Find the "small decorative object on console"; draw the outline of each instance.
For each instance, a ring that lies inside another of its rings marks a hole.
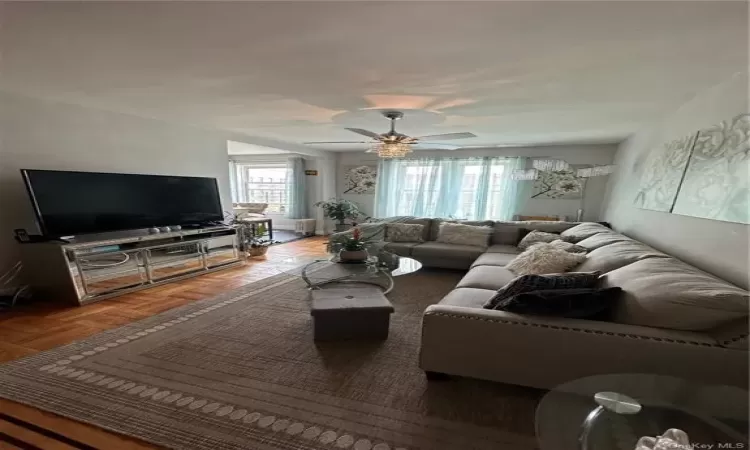
[[[341,262],[363,262],[368,259],[369,255],[365,247],[366,243],[362,238],[361,232],[359,228],[354,228],[351,237],[347,237],[345,242],[343,244],[343,248],[338,255]]]

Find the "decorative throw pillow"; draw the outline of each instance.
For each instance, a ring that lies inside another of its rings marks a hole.
[[[389,242],[423,242],[424,225],[418,224],[396,223],[388,223],[385,228],[385,240]]]
[[[538,290],[524,293],[502,300],[493,309],[523,314],[553,316],[570,318],[593,319],[606,320],[610,315],[622,291],[618,286],[604,289],[587,288]]]
[[[513,297],[522,293],[541,290],[562,289],[574,289],[591,288],[595,287],[598,282],[600,272],[571,272],[562,274],[532,275],[525,275],[517,277],[500,289],[497,292],[483,307],[492,310],[501,301]]]
[[[542,242],[547,243],[557,240],[562,240],[567,242],[571,241],[569,239],[564,237],[557,233],[537,230],[531,230],[523,228],[519,230],[519,242],[517,245],[519,249],[523,250],[536,243]]]
[[[587,249],[584,247],[568,242],[561,240],[556,240],[549,243],[550,245],[568,252],[575,253],[587,253]]]
[[[490,237],[493,231],[493,227],[483,226],[476,226],[457,223],[444,222],[440,225],[438,235],[436,241],[449,244],[488,247]]]
[[[538,243],[533,245],[520,254],[505,266],[507,269],[518,275],[559,273],[567,271],[582,263],[586,258],[586,254],[571,253],[546,243]]]
[[[539,243],[548,243],[560,239],[560,235],[558,234],[544,232],[532,230],[521,239],[517,246],[520,250],[524,250],[534,244]]]

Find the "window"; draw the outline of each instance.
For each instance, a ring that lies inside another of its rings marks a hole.
[[[516,158],[502,158],[486,157],[461,159],[450,158],[386,160],[381,163],[379,177],[379,186],[376,197],[376,214],[380,217],[398,216],[447,217],[462,219],[496,219],[509,220],[509,212],[516,208],[516,185],[510,178],[510,172],[523,162]]]
[[[246,203],[268,203],[267,213],[283,214],[287,212],[288,206],[288,169],[285,163],[265,164],[257,164],[235,163],[237,189],[235,201]]]

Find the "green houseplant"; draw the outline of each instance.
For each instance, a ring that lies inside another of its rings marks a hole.
[[[229,223],[239,227],[240,241],[240,250],[246,252],[248,256],[262,256],[266,254],[268,247],[275,242],[264,238],[268,231],[266,225],[261,223],[254,226],[250,223],[246,223],[242,221],[239,214],[232,214],[229,219]]]
[[[255,229],[250,231],[251,235],[248,240],[247,252],[249,256],[261,256],[265,255],[269,247],[273,242],[270,240],[261,238],[267,233],[267,229],[264,224],[260,224],[255,227]]]
[[[327,201],[321,201],[314,204],[314,206],[322,208],[324,212],[325,216],[336,221],[336,231],[346,231],[346,220],[348,219],[352,220],[357,218],[362,215],[357,204],[348,200],[335,198]]]

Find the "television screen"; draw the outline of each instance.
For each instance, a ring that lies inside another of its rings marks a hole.
[[[40,230],[45,236],[56,237],[111,231],[173,225],[199,224],[223,220],[223,216],[217,181],[213,178],[132,174],[33,170],[21,170],[34,207]]]

